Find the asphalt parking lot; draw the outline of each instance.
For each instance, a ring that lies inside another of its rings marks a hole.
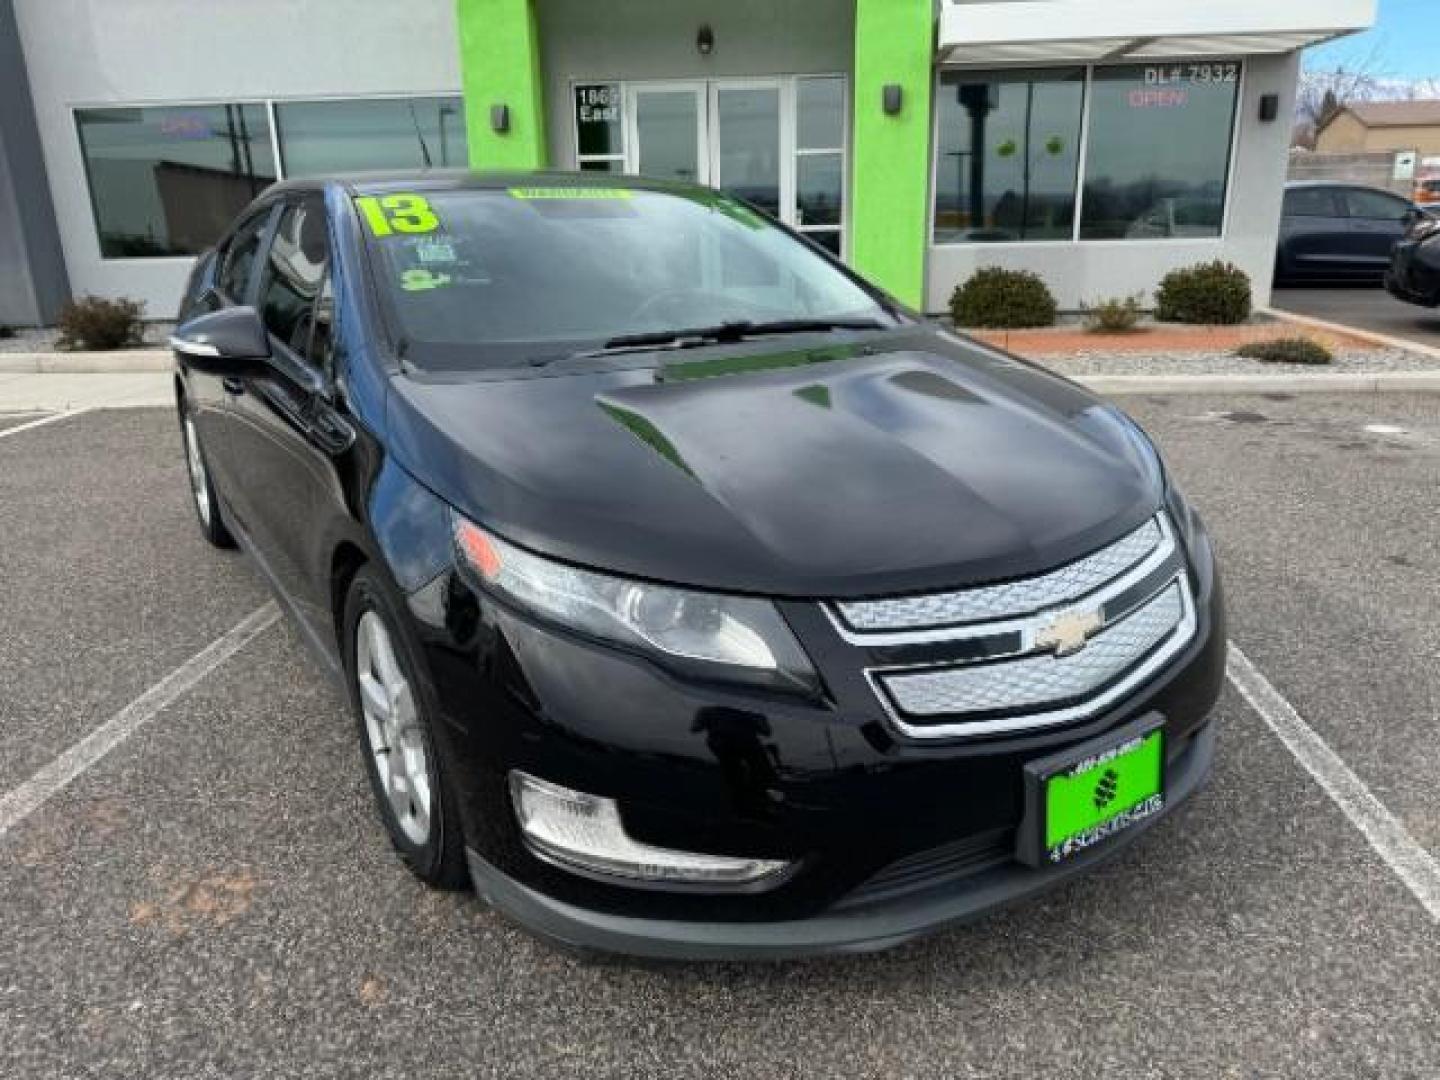
[[[1281,310],[1394,337],[1432,347],[1440,347],[1440,309],[1430,309],[1403,302],[1389,295],[1382,287],[1372,284],[1336,284],[1327,286],[1298,288],[1278,287],[1272,292],[1272,306]]]
[[[1440,922],[1233,687],[1221,701],[1221,754],[1209,789],[1097,873],[1008,912],[887,954],[786,965],[586,965],[528,939],[469,897],[428,892],[404,872],[372,819],[361,761],[346,712],[241,557],[211,552],[193,526],[173,416],[163,409],[88,413],[17,431],[34,417],[0,418],[0,802],[145,694],[248,617],[250,636],[187,688],[168,685],[169,704],[0,837],[0,1076],[661,1076],[1440,1077]],[[1431,860],[1440,855],[1440,395],[1272,396],[1248,398],[1144,397],[1123,402],[1158,440],[1218,539],[1231,606],[1231,639]]]

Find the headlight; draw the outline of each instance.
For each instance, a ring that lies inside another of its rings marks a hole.
[[[1406,239],[1413,241],[1422,241],[1440,232],[1440,217],[1436,217],[1424,212],[1420,212],[1415,215],[1406,232]]]
[[[548,619],[585,634],[650,653],[702,675],[814,691],[819,685],[813,668],[776,608],[769,601],[693,591],[611,576],[558,563],[522,550],[455,514],[454,533],[460,558],[490,589]]]

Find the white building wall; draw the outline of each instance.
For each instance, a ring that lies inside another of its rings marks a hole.
[[[1223,235],[1217,239],[1072,241],[999,244],[930,245],[928,258],[926,310],[946,312],[953,289],[980,267],[997,266],[1034,271],[1046,281],[1062,309],[1075,310],[1083,302],[1144,292],[1148,307],[1159,280],[1172,269],[1217,258],[1234,262],[1250,275],[1257,305],[1269,302],[1288,156],[1290,126],[1299,68],[1299,53],[1247,57],[1238,118],[1239,126]],[[1267,123],[1258,120],[1261,96],[1272,93],[1280,96],[1278,119]]]
[[[144,299],[149,317],[173,316],[192,261],[188,258],[101,258],[72,109],[86,106],[168,104],[391,94],[458,94],[460,81],[454,0],[250,0],[226,3],[215,0],[14,0],[72,291]]]

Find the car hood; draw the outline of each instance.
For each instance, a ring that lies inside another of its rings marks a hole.
[[[388,416],[389,445],[401,464],[463,514],[522,546],[576,563],[656,580],[709,588],[790,597],[854,597],[941,588],[1035,573],[1086,554],[1140,524],[1160,506],[1164,492],[1160,466],[1144,437],[1126,417],[1073,384],[1011,357],[946,332],[925,330],[801,347],[766,342],[618,359],[608,369],[494,374],[467,378],[397,375]]]

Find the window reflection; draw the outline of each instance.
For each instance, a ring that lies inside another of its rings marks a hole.
[[[76,120],[88,177],[101,252],[103,257],[178,256],[198,254],[218,240],[242,208],[276,178],[266,111],[258,104],[88,109],[76,110]]]
[[[1084,69],[1065,69],[995,73],[944,73],[938,100],[939,132],[936,163],[935,240],[939,242],[985,242],[1072,239],[1084,93]]]
[[[1126,65],[1094,70],[1081,239],[1212,237],[1221,233],[1240,65],[1236,62]]]
[[[275,107],[281,153],[287,177],[300,177],[361,170],[464,166],[468,160],[463,103],[459,97],[426,97],[416,98],[339,100],[278,103]]]

